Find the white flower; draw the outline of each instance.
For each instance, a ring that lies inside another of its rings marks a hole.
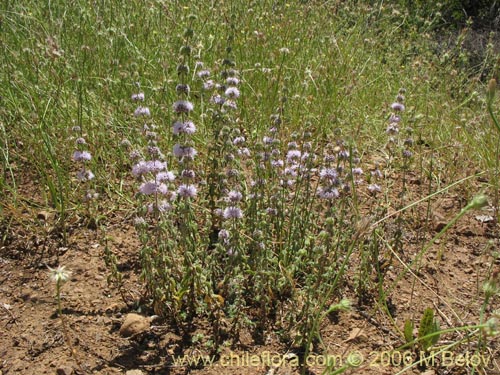
[[[66,270],[64,266],[59,266],[55,269],[49,267],[50,275],[51,279],[57,283],[64,282],[68,280],[71,274],[71,272]]]

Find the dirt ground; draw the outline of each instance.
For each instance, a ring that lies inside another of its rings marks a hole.
[[[24,209],[5,213],[2,230],[9,229],[0,253],[0,375],[13,374],[197,374],[202,375],[257,374],[270,375],[299,374],[297,349],[281,343],[271,326],[260,343],[255,342],[249,332],[244,332],[237,343],[225,345],[212,364],[206,344],[210,337],[209,325],[202,321],[193,322],[194,329],[187,333],[165,320],[151,318],[152,312],[138,305],[142,289],[138,276],[139,272],[138,259],[139,247],[131,215],[126,212],[107,213],[106,234],[84,226],[78,218],[71,218],[67,244],[63,247],[59,232],[53,229],[54,213],[26,204]],[[325,320],[321,327],[323,347],[314,349],[309,358],[308,374],[322,374],[326,359],[334,360],[337,368],[345,365],[349,354],[356,353],[364,359],[360,366],[348,369],[346,373],[375,374],[395,374],[403,368],[407,354],[419,359],[419,351],[390,351],[404,344],[402,331],[405,320],[411,317],[417,326],[425,307],[433,307],[442,329],[478,324],[481,305],[483,301],[482,284],[500,264],[494,264],[492,253],[499,248],[498,227],[493,221],[483,222],[491,211],[469,213],[443,237],[424,257],[418,279],[407,273],[387,301],[394,321],[383,313],[375,301],[361,305],[353,298],[353,309]],[[405,373],[412,374],[470,374],[476,364],[476,374],[500,374],[500,337],[488,337],[483,350],[478,350],[477,339],[466,340],[467,330],[442,334],[437,346],[435,359],[426,365],[416,366]],[[426,226],[414,220],[404,238],[406,260],[412,259],[421,247],[418,235],[429,239],[466,204],[459,194],[438,198],[432,207],[433,221]],[[104,262],[104,237],[108,237],[107,246],[118,258],[125,285],[123,295],[107,281],[109,271]],[[62,264],[73,273],[62,289],[63,321],[58,317],[54,282],[49,278],[48,265],[53,267]],[[128,314],[134,312],[145,318],[133,336],[127,338],[120,331]],[[387,270],[386,283],[395,280],[404,268],[395,256]],[[500,305],[498,296],[485,311],[485,319],[489,318]],[[463,343],[448,350],[438,351],[463,338]]]

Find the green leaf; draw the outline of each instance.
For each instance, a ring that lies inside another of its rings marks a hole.
[[[439,334],[434,336],[425,338],[427,336],[431,334],[435,333],[439,331],[439,325],[434,319],[434,312],[432,308],[426,308],[421,319],[420,324],[418,335],[419,340],[423,349],[426,351],[433,345],[436,343],[439,338]]]
[[[405,322],[404,327],[404,337],[407,343],[409,343],[414,340],[413,333],[414,325],[412,321],[409,319],[408,318]]]
[[[440,325],[438,321],[436,320],[435,319],[433,329],[433,333],[439,332],[440,330]],[[432,345],[435,345],[438,341],[440,337],[440,334],[437,334],[431,337]]]

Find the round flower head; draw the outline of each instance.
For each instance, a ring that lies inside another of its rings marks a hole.
[[[349,152],[346,150],[340,150],[338,154],[338,158],[341,160],[348,160],[350,156]]]
[[[240,94],[239,90],[235,87],[230,87],[225,90],[225,94],[228,98],[233,99],[239,98]]]
[[[301,154],[300,150],[289,150],[286,157],[288,162],[296,161],[301,158]]]
[[[249,149],[245,147],[245,148],[238,149],[238,151],[237,152],[239,156],[246,157],[250,157],[251,155],[250,151]]]
[[[144,101],[145,97],[144,93],[142,92],[134,94],[133,94],[131,98],[134,101]]]
[[[232,177],[238,177],[240,174],[239,170],[235,169],[230,169],[228,170],[227,170],[225,174],[226,174],[226,176],[231,178]]]
[[[185,84],[178,84],[176,87],[176,91],[178,95],[183,94],[188,95],[190,93],[190,89],[189,85]]]
[[[191,179],[195,178],[195,171],[193,170],[182,170],[181,175],[182,178]]]
[[[91,159],[91,154],[87,151],[80,151],[78,150],[73,153],[73,159],[76,161],[90,161]]]
[[[230,207],[225,208],[223,212],[223,218],[226,219],[240,219],[243,217],[243,213],[241,209],[238,207],[234,206],[230,206]]]
[[[285,176],[294,177],[298,177],[297,168],[295,164],[294,166],[288,167],[284,169],[283,173]]]
[[[175,175],[170,171],[161,171],[163,172],[159,172],[156,176],[156,181],[159,182],[167,181],[168,182],[173,182],[175,179]]]
[[[83,200],[85,201],[83,202],[87,202],[92,200],[100,198],[99,197],[99,193],[94,192],[90,190],[88,191],[87,191]]]
[[[163,213],[171,210],[172,207],[171,206],[167,201],[163,200],[157,204],[156,203],[152,203],[147,206],[147,210],[150,214],[155,212],[156,211],[160,213]]]
[[[397,115],[393,114],[392,113],[389,119],[389,122],[392,123],[399,123],[401,121],[401,117]]]
[[[208,70],[200,70],[197,74],[199,78],[200,78],[204,79],[209,77],[210,75],[210,71]]]
[[[189,185],[184,184],[180,185],[177,192],[180,197],[185,198],[192,198],[196,197],[197,194],[197,190],[196,186],[192,185]]]
[[[144,218],[142,217],[135,217],[134,220],[134,225],[138,227],[148,226]]]
[[[163,158],[163,155],[159,147],[157,146],[148,146],[147,148],[148,152],[152,157],[159,158]]]
[[[263,143],[267,145],[272,145],[274,141],[274,139],[273,138],[268,136],[264,136],[263,139]]]
[[[284,166],[284,161],[280,159],[276,160],[272,160],[271,162],[271,166],[274,168],[280,168]]]
[[[395,102],[391,104],[392,111],[393,110],[397,112],[401,112],[405,110],[405,106],[401,103]]]
[[[339,183],[338,174],[337,170],[332,168],[324,168],[320,171],[319,175],[322,180],[327,180],[329,184],[335,185]]]
[[[367,188],[370,193],[373,194],[380,193],[382,191],[380,186],[377,184],[369,184]]]
[[[182,113],[187,113],[191,112],[194,108],[193,104],[191,102],[184,100],[178,100],[180,101],[176,101],[173,105],[173,111],[179,114]]]
[[[135,177],[139,177],[149,172],[149,170],[148,163],[145,161],[139,161],[139,162],[135,164],[132,168],[132,173]]]
[[[148,107],[144,107],[140,106],[134,111],[134,116],[137,117],[142,117],[140,116],[149,117],[150,115],[150,111]]]
[[[336,159],[335,155],[329,154],[325,154],[324,159],[325,163],[330,163],[335,161]]]
[[[139,192],[145,195],[150,195],[158,193],[162,194],[166,194],[168,192],[168,188],[165,184],[156,182],[157,181],[147,181],[140,185]]]
[[[235,77],[228,77],[226,80],[226,84],[229,86],[237,86],[239,83],[239,79]]]
[[[175,156],[179,158],[186,157],[193,159],[196,156],[197,152],[193,147],[187,146],[181,146],[180,144],[176,144],[173,148],[173,152]]]
[[[237,137],[236,136],[233,140],[233,144],[236,145],[240,145],[244,143],[245,141],[245,137],[241,136]]]
[[[85,139],[81,137],[77,138],[75,142],[77,143],[75,144],[81,145],[85,145],[86,143]]]
[[[279,211],[275,208],[268,207],[267,209],[266,207],[266,211],[265,209],[267,215],[272,216],[277,216],[278,212]]]
[[[177,121],[173,124],[173,132],[175,135],[182,134],[186,134],[190,135],[196,132],[196,127],[192,121],[187,121],[183,122]]]
[[[141,154],[140,151],[136,150],[132,150],[129,154],[129,158],[132,160],[136,160],[141,158]]]
[[[81,169],[77,174],[77,178],[79,181],[84,182],[92,180],[95,176],[90,170],[86,169]]]
[[[225,99],[221,96],[217,94],[217,95],[212,96],[210,100],[213,103],[217,105],[223,105],[225,103]]]
[[[397,123],[390,123],[387,128],[386,131],[387,135],[388,134],[394,135],[399,133],[399,126],[398,128]]]
[[[226,101],[225,101],[223,105],[225,108],[236,109],[237,109],[237,105],[235,101],[233,100],[228,100]]]
[[[407,138],[406,140],[405,138],[404,144],[408,146],[412,146],[414,142],[415,141],[411,138]]]
[[[405,158],[411,158],[413,154],[410,150],[406,149],[404,151],[403,149],[402,156]]]
[[[358,167],[359,168],[353,168],[352,170],[352,174],[354,175],[358,175],[358,176],[363,174],[363,170],[362,169]]]
[[[59,266],[55,269],[48,267],[50,272],[50,276],[53,281],[57,283],[66,282],[69,278],[71,276],[71,272],[66,270],[64,266]]]
[[[340,196],[339,191],[335,188],[321,188],[323,189],[319,189],[318,196],[323,199],[330,200],[338,198]]]
[[[225,229],[221,229],[218,234],[218,238],[222,240],[228,240],[230,237],[230,232]]]
[[[167,166],[167,164],[166,162],[162,162],[158,160],[152,160],[146,162],[147,166],[149,172],[156,173],[160,171],[165,170]]]
[[[214,80],[207,80],[207,81],[203,83],[203,89],[206,91],[212,90],[215,86],[214,82],[212,81]]]
[[[241,201],[243,196],[241,192],[234,190],[233,190],[228,193],[227,197],[230,202],[235,203]]]

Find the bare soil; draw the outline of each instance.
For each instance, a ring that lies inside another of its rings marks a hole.
[[[34,198],[16,210],[5,210],[2,225],[7,234],[0,252],[0,374],[169,374],[300,374],[296,361],[302,355],[269,327],[260,340],[255,340],[250,331],[241,333],[238,341],[224,345],[212,364],[208,363],[210,352],[210,325],[202,320],[193,322],[189,329],[177,326],[165,319],[150,319],[153,313],[141,303],[142,286],[139,280],[139,244],[128,212],[107,212],[106,233],[86,227],[82,218],[70,217],[67,244],[63,245],[60,230],[53,227],[56,219],[53,212],[42,210]],[[493,263],[492,252],[499,247],[498,226],[494,221],[484,223],[478,215],[490,215],[490,211],[468,213],[423,257],[419,275],[406,274],[386,300],[392,319],[376,299],[369,299],[362,304],[353,297],[353,310],[332,315],[321,324],[322,344],[313,348],[307,374],[322,374],[326,356],[337,361],[335,368],[345,365],[349,353],[356,352],[365,359],[360,366],[348,369],[346,373],[375,374],[395,374],[405,367],[400,356],[409,354],[419,359],[419,350],[410,348],[394,352],[390,351],[404,344],[402,333],[405,320],[411,318],[417,327],[424,308],[432,306],[442,329],[478,324],[480,311],[483,300],[482,283],[500,268]],[[435,360],[408,370],[408,374],[470,374],[480,358],[475,374],[500,374],[500,340],[499,336],[487,338],[482,348],[478,348],[477,339],[468,340],[436,356]],[[450,194],[432,203],[432,221],[424,222],[421,208],[416,210],[404,236],[404,254],[399,254],[403,261],[411,260],[421,248],[423,239],[431,239],[466,203],[459,193]],[[47,266],[63,265],[72,272],[70,280],[62,287],[63,319],[58,316],[54,282],[50,280]],[[107,282],[109,270],[104,261],[105,245],[118,257],[120,270],[125,277],[122,293]],[[146,327],[130,337],[124,337],[120,330],[127,314],[135,312],[146,318]],[[404,268],[395,256],[386,266],[386,286],[395,280]],[[442,348],[465,337],[468,331],[456,331],[442,335],[436,348]],[[500,303],[497,296],[486,310],[485,319],[489,318]]]

